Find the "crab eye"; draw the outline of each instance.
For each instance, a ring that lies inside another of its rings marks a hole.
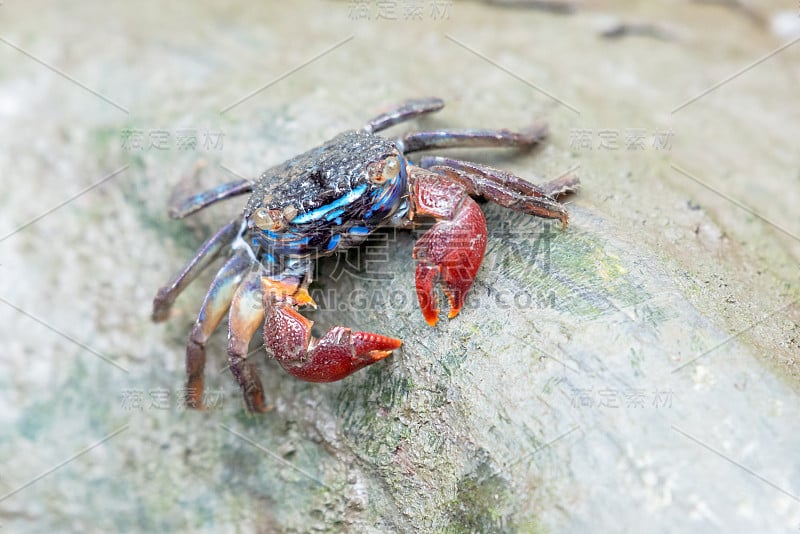
[[[296,207],[290,205],[283,208],[282,213],[284,220],[288,222],[292,221],[297,215],[298,211]]]
[[[262,230],[279,231],[285,227],[285,223],[281,215],[281,210],[269,210],[263,207],[257,209],[253,214],[253,222],[255,226]]]
[[[397,157],[391,156],[385,160],[382,176],[386,182],[393,179],[399,174],[400,170],[400,163]]]
[[[370,166],[369,179],[372,183],[379,184],[383,184],[397,177],[401,169],[401,164],[397,156],[387,156],[382,162],[377,162]]]

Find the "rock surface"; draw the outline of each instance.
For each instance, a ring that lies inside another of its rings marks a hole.
[[[796,36],[773,36],[767,23],[786,3],[767,2],[750,12],[697,3],[587,2],[570,15],[471,2],[289,2],[264,8],[228,1],[225,6],[86,3],[67,8],[34,3],[0,5],[0,174],[4,183],[0,204],[0,527],[5,531],[263,531],[779,532],[800,528],[798,260],[800,256],[799,45]],[[185,339],[212,273],[207,273],[179,299],[168,324],[149,322],[151,297],[212,231],[243,207],[236,199],[180,222],[167,219],[170,193],[252,175],[360,123],[398,100],[419,95],[441,96],[448,107],[410,127],[523,127],[540,118],[550,122],[551,141],[535,154],[499,151],[452,152],[544,181],[578,166],[584,187],[570,202],[571,224],[566,230],[485,204],[490,236],[485,263],[462,315],[431,330],[414,304],[411,233],[381,234],[368,250],[321,262],[316,295],[326,309],[312,315],[320,328],[340,324],[401,337],[406,344],[395,356],[342,382],[324,385],[299,383],[256,352],[273,411],[257,418],[247,415],[226,366],[223,332],[211,342],[207,382],[215,407],[205,414],[178,409]],[[200,156],[210,163],[196,183],[183,177]],[[371,254],[385,255],[378,271],[367,267]],[[378,13],[379,4],[395,5],[395,13]]]

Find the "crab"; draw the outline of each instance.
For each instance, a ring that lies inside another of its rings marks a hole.
[[[226,198],[251,193],[244,211],[209,238],[181,271],[155,295],[152,318],[157,322],[166,319],[177,296],[217,257],[228,257],[211,284],[190,333],[186,351],[186,406],[202,410],[206,342],[228,313],[228,365],[241,388],[249,412],[267,411],[261,379],[248,354],[249,343],[262,323],[265,348],[289,374],[309,382],[335,382],[390,355],[403,343],[394,337],[335,326],[318,339],[311,334],[312,322],[298,312],[302,306],[317,306],[308,291],[314,259],[357,246],[380,227],[415,228],[426,220],[434,222],[414,245],[416,291],[424,320],[435,327],[440,313],[435,287],[440,282],[449,304],[448,319],[457,317],[482,262],[487,242],[487,227],[482,210],[472,197],[481,197],[504,207],[567,224],[569,214],[557,198],[576,189],[580,180],[571,174],[537,186],[513,174],[476,163],[438,156],[422,157],[415,165],[407,156],[413,152],[460,147],[534,147],[547,136],[547,126],[542,123],[522,131],[473,129],[408,132],[393,140],[376,134],[391,126],[440,109],[445,105],[439,98],[411,99],[368,121],[361,129],[346,131],[319,146],[265,171],[257,180],[239,179],[172,203],[169,216],[179,219]]]

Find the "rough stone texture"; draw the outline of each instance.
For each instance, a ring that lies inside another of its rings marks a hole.
[[[352,2],[190,5],[79,3],[68,8],[33,2],[0,4],[0,177],[0,235],[6,235],[127,164],[127,169],[0,242],[0,525],[4,531],[410,531],[778,532],[800,527],[798,405],[800,177],[799,43],[786,49],[674,113],[675,108],[795,37],[788,2],[761,2],[755,17],[736,10],[684,2],[597,2],[587,2],[571,16],[461,2],[450,4],[448,20],[435,20],[424,1],[421,21],[375,21],[377,3],[367,2],[371,20],[352,20]],[[399,354],[339,384],[318,385],[297,382],[257,352],[273,411],[262,417],[247,416],[225,365],[223,334],[210,344],[207,387],[220,393],[221,406],[203,415],[174,408],[182,379],[183,344],[211,271],[179,299],[170,322],[156,326],[149,321],[151,297],[211,231],[244,205],[236,199],[181,222],[166,218],[170,192],[200,155],[208,159],[210,172],[183,189],[233,179],[219,164],[248,177],[356,125],[393,102],[419,95],[443,96],[448,107],[416,126],[522,127],[544,117],[551,125],[552,141],[536,154],[470,150],[469,157],[531,177],[551,178],[579,164],[584,187],[570,205],[572,223],[566,231],[487,205],[490,239],[487,257],[466,308],[457,319],[428,329],[413,302],[412,235],[389,235],[392,246],[380,280],[327,259],[317,290],[330,310],[313,315],[321,327],[339,323],[404,338]],[[673,38],[599,38],[599,32],[618,22],[660,24]],[[9,46],[10,42],[128,110],[124,112]],[[179,150],[176,139],[184,128],[198,129],[197,149]],[[645,129],[642,150],[624,148],[629,129]],[[225,132],[222,148],[204,147],[203,129]],[[141,130],[145,148],[132,150],[125,130]],[[671,147],[655,149],[654,134],[672,130]],[[580,147],[578,129],[593,132],[593,150]],[[168,131],[169,150],[149,146],[160,134]],[[342,46],[298,70],[298,66],[351,36]],[[616,130],[619,149],[599,148]],[[776,15],[781,38],[763,23]],[[258,88],[252,99],[219,113]],[[116,431],[107,442],[69,460]]]

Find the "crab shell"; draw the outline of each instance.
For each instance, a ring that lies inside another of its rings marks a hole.
[[[247,219],[251,245],[264,251],[262,258],[268,262],[276,262],[279,256],[314,258],[334,253],[338,247],[345,248],[361,241],[376,228],[383,226],[400,210],[407,209],[406,197],[408,184],[406,161],[394,143],[379,136],[361,131],[348,131],[317,147],[263,173],[255,185],[244,213]]]

